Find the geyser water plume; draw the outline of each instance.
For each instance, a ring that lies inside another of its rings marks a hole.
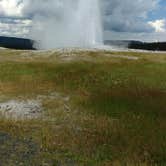
[[[76,22],[75,22],[77,27],[79,38],[80,41],[77,43],[80,43],[81,46],[89,46],[100,45],[103,43],[102,30],[102,26],[100,9],[99,2],[98,0],[81,0],[79,1],[78,10],[76,16]]]
[[[31,11],[33,14],[33,24],[31,32],[31,37],[35,40],[39,41],[39,47],[42,49],[49,49],[61,47],[95,47],[98,45],[103,45],[103,37],[102,32],[103,34],[101,15],[100,8],[100,4],[99,0],[49,0],[46,2],[42,0],[44,6],[40,8],[40,10],[33,7]],[[34,6],[35,5],[33,1]]]

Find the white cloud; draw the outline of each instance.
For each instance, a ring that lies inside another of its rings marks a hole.
[[[166,41],[166,32],[154,32],[148,33],[144,32],[140,33],[127,32],[123,33],[125,32],[122,32],[106,31],[105,34],[105,39],[107,40],[111,40],[109,39],[114,40],[138,40],[148,42],[162,41]]]
[[[166,19],[156,20],[147,22],[148,17],[148,13],[156,9],[159,4],[159,0],[100,0],[102,4],[103,17],[103,21],[105,29],[105,38],[114,39],[145,39],[152,40],[157,38],[159,40],[164,40],[166,33]],[[46,15],[49,17],[56,14],[57,19],[60,19],[59,11],[60,11],[63,5],[62,3],[63,1],[68,3],[69,0],[0,0],[0,35],[21,36],[23,37],[28,35],[32,22],[30,19],[23,19],[27,17],[29,18],[34,16],[37,14]],[[77,0],[70,0],[73,1],[79,1]],[[55,5],[58,8],[54,8]]]
[[[21,37],[26,37],[29,33],[29,32],[31,25],[32,21],[27,19],[5,19],[5,21],[1,21],[0,19],[0,35],[10,36]]]
[[[147,24],[146,20],[148,16],[148,13],[156,9],[159,3],[159,0],[103,0],[104,10],[104,22],[106,30],[110,30],[116,32],[122,32],[126,33],[127,32],[131,32],[136,33],[134,32],[140,33],[145,32],[149,32],[153,31],[152,27],[148,24]]]
[[[24,5],[24,1],[20,0],[0,0],[0,35],[11,36],[21,37],[25,37],[28,35],[30,27],[31,27],[31,22],[33,22],[29,19],[24,19],[23,10]]]
[[[22,11],[24,4],[23,5],[22,1],[18,0],[0,0],[0,10],[1,10],[0,14],[3,14],[5,16],[22,16]]]
[[[166,32],[166,20],[164,19],[158,19],[160,20],[150,21],[147,23],[154,28],[156,32]]]

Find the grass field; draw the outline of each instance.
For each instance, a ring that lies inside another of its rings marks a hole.
[[[31,99],[35,99],[42,95],[46,97],[42,100],[43,110],[42,115],[36,119],[15,119],[5,118],[2,114],[0,118],[0,165],[9,166],[21,165],[30,166],[112,166],[166,166],[166,54],[154,53],[128,52],[94,51],[58,51],[38,52],[7,50],[0,50],[0,101],[2,102],[19,98],[23,100]],[[56,98],[49,97],[52,92],[58,94]]]

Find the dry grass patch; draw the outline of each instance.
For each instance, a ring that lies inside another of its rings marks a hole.
[[[54,51],[42,52],[24,52],[4,50],[0,56],[1,61],[0,66],[0,100],[3,101],[20,98],[25,99],[36,99],[42,101],[42,105],[44,109],[42,116],[37,119],[15,121],[2,118],[0,120],[0,143],[3,144],[4,149],[0,149],[0,154],[6,149],[5,153],[12,152],[17,155],[7,157],[16,165],[21,162],[25,165],[56,165],[94,165],[98,166],[105,165],[158,165],[156,166],[165,165],[166,161],[166,146],[165,142],[166,137],[165,133],[166,129],[165,111],[166,92],[166,78],[165,74],[166,68],[164,54],[136,53],[132,52],[84,51],[68,51],[62,50],[58,52]],[[20,149],[23,149],[23,152],[27,152],[26,159],[23,156],[19,159]],[[4,138],[8,139],[10,146],[3,142]],[[125,58],[125,56],[133,58],[138,57],[138,60],[133,60]],[[34,148],[33,157],[29,155]],[[29,149],[28,152],[24,149]],[[70,57],[68,62],[68,56]],[[67,63],[65,58],[67,57]]]

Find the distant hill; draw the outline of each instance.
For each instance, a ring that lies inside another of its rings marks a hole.
[[[18,38],[14,37],[8,37],[0,36],[0,47],[10,48],[15,49],[30,50],[34,50],[35,48],[33,47],[34,41],[29,39]]]
[[[159,51],[166,51],[166,42],[153,42],[151,43],[138,41],[130,40],[107,40],[104,42],[106,45],[110,45],[119,47],[123,47],[131,49],[140,49],[144,50]]]

